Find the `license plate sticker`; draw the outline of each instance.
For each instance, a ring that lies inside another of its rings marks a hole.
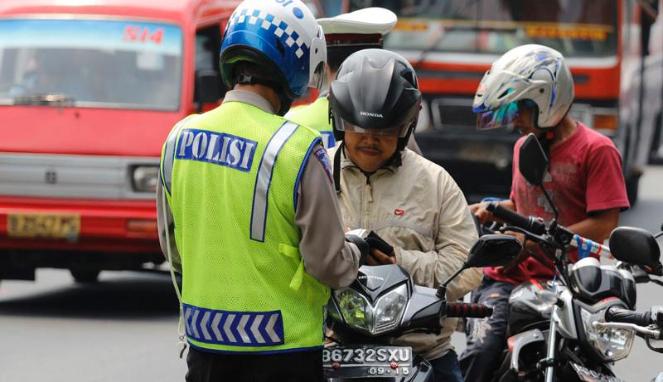
[[[410,374],[412,366],[412,349],[408,347],[384,346],[338,346],[323,349],[323,365],[327,377],[391,376],[395,376],[399,375],[404,376]]]
[[[48,238],[74,240],[79,237],[80,229],[80,216],[72,214],[26,214],[20,213],[18,214],[9,214],[7,217],[7,233],[9,237],[22,238]]]

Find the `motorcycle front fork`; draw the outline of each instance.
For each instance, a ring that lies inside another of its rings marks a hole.
[[[545,382],[554,382],[555,363],[556,343],[556,335],[558,323],[555,319],[557,315],[558,306],[554,305],[550,321],[550,327],[548,335],[547,344],[547,348],[546,359],[541,361],[545,367]]]

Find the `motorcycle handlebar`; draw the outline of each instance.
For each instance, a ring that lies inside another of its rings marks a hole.
[[[519,214],[509,209],[503,207],[496,203],[491,202],[487,205],[486,209],[498,218],[504,221],[508,224],[518,227],[537,235],[541,235],[545,233],[546,229],[545,225],[541,220],[531,217],[527,217]]]
[[[490,317],[493,312],[493,308],[482,304],[468,303],[463,303],[461,302],[457,303],[451,302],[453,303],[447,303],[445,309],[447,317],[458,317],[477,318],[481,318]]]
[[[606,321],[611,322],[631,323],[640,326],[648,326],[651,324],[656,323],[652,319],[650,311],[640,313],[617,307],[610,307],[606,312],[605,317]]]
[[[547,229],[545,223],[540,219],[532,217],[527,217],[511,210],[503,207],[496,203],[489,203],[486,208],[491,213],[508,224],[522,229],[535,235],[541,235],[545,234]],[[556,225],[557,229],[564,232],[568,235],[573,235],[569,244],[573,247],[578,248],[582,258],[591,254],[599,256],[610,256],[610,249],[606,246],[588,239],[572,233],[562,226]]]

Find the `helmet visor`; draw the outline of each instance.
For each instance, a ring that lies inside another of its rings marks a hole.
[[[477,115],[477,128],[483,130],[501,128],[506,128],[510,130],[513,130],[520,111],[518,102],[510,102],[512,103],[505,104],[494,110],[490,110],[480,111],[475,108],[475,112]]]
[[[378,128],[366,129],[351,123],[340,118],[341,123],[337,126],[338,130],[357,133],[362,134],[367,134],[377,136],[404,137],[407,132],[407,125],[405,124],[399,126],[383,128]]]
[[[500,128],[505,128],[511,131],[515,129],[519,124],[528,123],[534,123],[536,104],[529,100],[519,100],[501,106],[494,110],[487,110],[480,107],[473,110],[477,115],[477,129],[484,130]],[[527,111],[531,112],[532,121],[524,121],[521,116],[526,115]]]

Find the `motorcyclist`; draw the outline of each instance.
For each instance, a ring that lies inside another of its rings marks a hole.
[[[227,26],[220,53],[222,76],[230,90],[219,107],[206,113],[189,117],[174,127],[164,145],[158,190],[158,202],[160,242],[172,265],[182,273],[181,305],[189,344],[187,381],[321,381],[324,308],[329,297],[329,287],[347,286],[355,279],[361,259],[358,246],[344,240],[344,231],[329,174],[329,162],[317,132],[285,120],[282,116],[295,98],[302,95],[308,84],[318,84],[325,58],[324,35],[305,4],[298,0],[245,0],[234,11]]]
[[[327,44],[327,85],[333,80],[342,62],[353,53],[363,49],[374,48],[383,48],[383,37],[392,30],[397,21],[397,16],[390,10],[378,7],[370,7],[328,18],[316,19],[324,31]],[[285,118],[317,130],[321,133],[326,148],[334,147],[337,143],[334,136],[329,114],[328,89],[323,88],[318,99],[311,104],[294,107],[286,114]],[[418,153],[421,153],[412,133],[408,142],[408,148]]]
[[[620,211],[629,207],[619,153],[609,138],[589,128],[568,114],[574,99],[573,79],[563,56],[555,50],[541,45],[530,44],[513,48],[497,60],[483,78],[476,93],[473,106],[479,128],[515,127],[522,135],[535,134],[547,153],[550,163],[543,185],[559,209],[559,222],[574,232],[597,242],[603,242],[617,225]],[[493,315],[486,319],[469,319],[466,328],[468,346],[459,359],[466,381],[478,382],[489,380],[497,366],[498,356],[506,344],[506,330],[508,319],[508,297],[515,286],[531,278],[550,279],[554,276],[554,268],[541,253],[538,260],[532,257],[512,266],[486,268],[480,288],[473,293],[473,301],[494,307]],[[519,172],[519,148],[525,140],[522,136],[515,144],[513,158],[513,180],[509,199],[501,202],[502,206],[527,216],[536,216],[548,220],[555,217],[540,188],[527,183]],[[491,221],[493,217],[480,202],[469,207],[481,222]],[[531,242],[526,246],[525,255],[532,251],[539,255],[539,249]],[[577,259],[577,253],[571,252],[572,261]]]
[[[344,61],[331,85],[329,98],[335,133],[343,141],[329,153],[334,159],[334,177],[344,222],[347,227],[373,230],[393,247],[393,253],[384,253],[374,248],[370,264],[397,263],[408,271],[416,284],[435,288],[462,265],[471,246],[477,237],[474,223],[462,192],[448,173],[442,168],[405,147],[416,123],[420,108],[421,97],[415,72],[407,60],[395,53],[379,49],[366,49],[353,54]],[[462,381],[456,355],[448,339],[456,326],[456,319],[446,319],[440,333],[410,333],[396,339],[395,344],[413,347],[414,351],[432,362],[436,381]],[[458,299],[478,285],[481,276],[479,270],[467,270],[451,284],[446,297],[451,300]]]

